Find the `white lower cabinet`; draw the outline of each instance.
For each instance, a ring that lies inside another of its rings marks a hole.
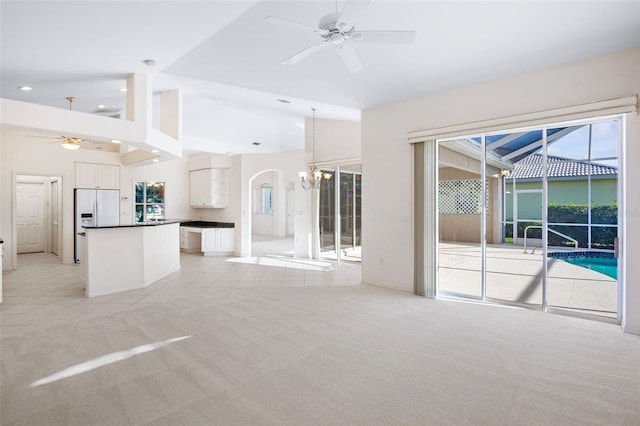
[[[201,250],[201,229],[197,228],[185,227],[180,226],[180,247],[182,251],[189,252],[197,252]]]
[[[234,247],[234,228],[203,228],[201,236],[201,249],[205,257],[206,256],[229,255],[233,253]]]

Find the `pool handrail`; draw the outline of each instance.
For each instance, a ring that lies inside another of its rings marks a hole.
[[[548,231],[560,236],[571,241],[575,244],[575,249],[578,249],[578,241],[575,239],[567,235],[561,233],[550,228],[548,228]],[[527,253],[527,231],[531,228],[542,229],[542,226],[538,225],[530,225],[524,228],[524,253]],[[535,250],[535,246],[532,250],[531,254],[534,254]]]

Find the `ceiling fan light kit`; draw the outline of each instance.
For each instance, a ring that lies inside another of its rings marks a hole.
[[[282,26],[309,31],[319,35],[322,40],[290,56],[282,61],[282,65],[292,65],[313,54],[325,46],[330,44],[335,46],[342,61],[349,73],[359,72],[363,67],[355,51],[350,47],[351,41],[362,43],[376,43],[411,44],[415,38],[415,31],[357,31],[352,21],[371,1],[346,1],[341,13],[337,13],[337,0],[336,4],[336,12],[328,14],[321,18],[317,28],[283,18],[270,16],[266,17],[265,20]]]
[[[79,143],[69,142],[65,142],[67,141],[63,142],[62,142],[61,146],[66,149],[69,150],[75,150],[80,148],[80,147]]]

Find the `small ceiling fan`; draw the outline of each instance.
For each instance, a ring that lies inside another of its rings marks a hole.
[[[77,137],[65,136],[61,136],[53,137],[33,135],[29,135],[30,137],[50,139],[55,139],[60,141],[62,147],[66,149],[73,150],[80,148],[80,144],[85,140]]]
[[[272,16],[266,16],[265,21],[318,34],[322,40],[306,48],[283,60],[281,64],[288,65],[294,64],[308,57],[322,48],[329,45],[334,45],[348,72],[353,73],[360,71],[363,67],[357,55],[351,46],[351,42],[366,43],[376,43],[409,44],[413,42],[415,37],[415,31],[388,31],[384,30],[372,31],[361,31],[356,29],[353,23],[362,10],[364,10],[371,0],[347,0],[341,12],[338,12],[338,6],[336,1],[335,12],[326,15],[321,18],[317,28],[283,18]]]
[[[93,141],[89,141],[82,138],[69,136],[48,136],[30,135],[30,137],[50,139],[54,139],[60,142],[62,147],[69,150],[75,150],[79,148],[82,142],[91,142],[95,144],[102,144],[105,142]],[[65,98],[69,103],[69,110],[72,110],[72,104],[75,98],[71,96]],[[101,149],[103,148],[99,145],[96,148]]]

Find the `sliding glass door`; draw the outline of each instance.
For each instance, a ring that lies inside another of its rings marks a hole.
[[[336,206],[336,172],[332,170],[322,170],[323,177],[320,188],[319,218],[320,246],[321,253],[331,253],[335,252],[337,248],[336,235],[336,219],[337,215]]]
[[[361,261],[361,201],[362,179],[359,165],[354,166],[342,166],[335,169],[322,169],[322,181],[320,189],[320,245],[322,258],[334,260]]]
[[[439,268],[439,291],[445,294],[477,298],[482,298],[482,228],[483,188],[481,176],[480,140],[476,138],[469,138],[462,141],[441,142],[438,148],[439,168],[438,192],[439,226],[438,260]],[[463,147],[470,149],[464,152]]]
[[[541,177],[523,180],[517,176],[513,164],[526,161],[531,170],[541,170],[543,166],[542,148],[544,131],[539,130],[525,133],[491,135],[486,137],[485,150],[485,174],[489,182],[489,202],[487,210],[486,257],[486,298],[502,303],[542,307],[543,300],[542,291],[543,287],[544,265],[542,254],[543,184]],[[502,228],[507,212],[511,223],[510,228]],[[519,138],[525,139],[519,145],[509,146]]]
[[[617,269],[618,197],[618,174],[620,137],[619,120],[610,119],[451,139],[438,142],[438,221],[439,239],[437,284],[439,295],[464,297],[548,309],[557,309],[617,318],[619,309]]]
[[[618,212],[618,124],[616,120],[593,123],[584,126],[570,135],[549,145],[547,174],[548,186],[548,222],[549,230],[548,303],[550,307],[616,318],[618,310],[617,260]],[[573,176],[569,179],[558,180],[563,170],[571,170]]]

